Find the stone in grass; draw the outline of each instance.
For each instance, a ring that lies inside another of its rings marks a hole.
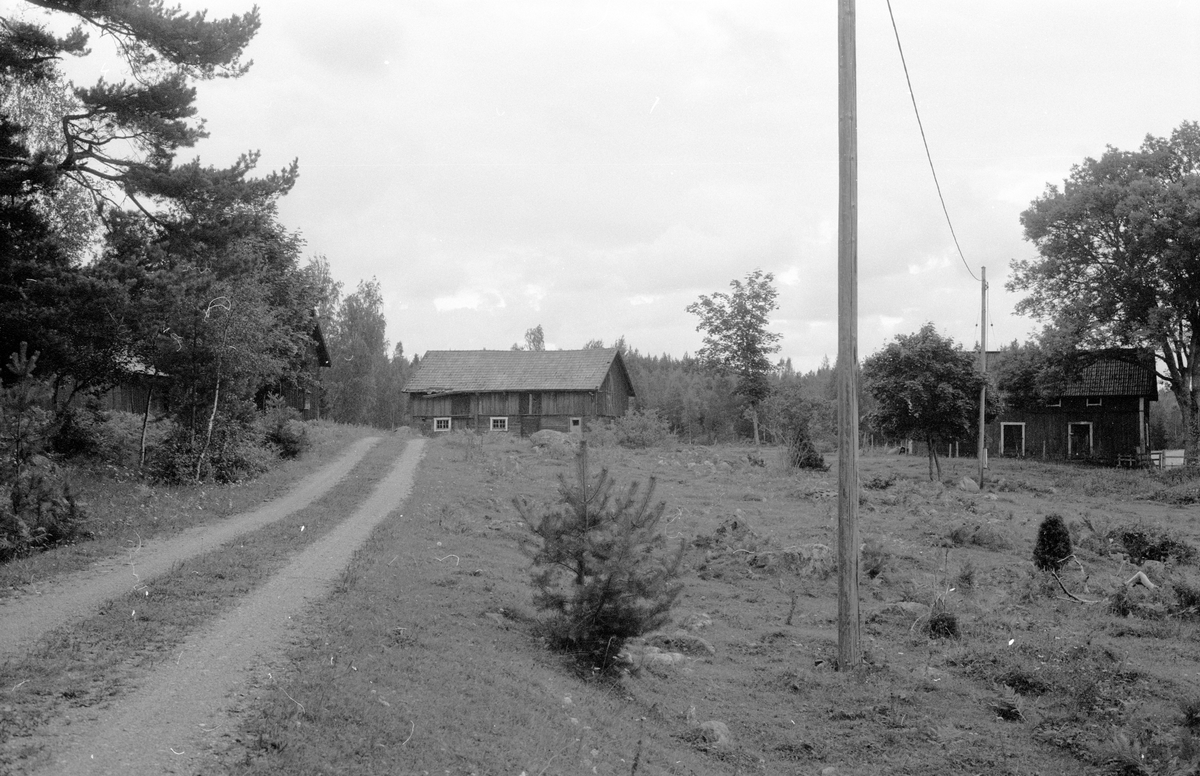
[[[691,631],[696,631],[701,630],[712,625],[712,620],[710,616],[703,612],[696,612],[685,618],[680,624],[681,628]]]
[[[699,723],[696,708],[693,704],[687,711],[685,717],[688,724],[698,739],[710,748],[727,751],[733,749],[733,737],[726,723],[716,720],[711,720]]]
[[[978,493],[980,490],[978,483],[970,477],[964,476],[958,481],[957,486],[959,490],[972,493]]]
[[[723,751],[727,751],[733,749],[733,738],[728,726],[723,722],[715,720],[709,720],[698,725],[696,729],[701,739],[711,748]]]

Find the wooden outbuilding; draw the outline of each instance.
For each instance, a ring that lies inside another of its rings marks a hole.
[[[1158,393],[1152,353],[1133,350],[1114,350],[1095,355],[1054,395],[1040,405],[1007,410],[988,426],[986,440],[988,454],[1009,457],[1030,457],[1065,460],[1089,460],[1111,464],[1137,462],[1148,451],[1149,403],[1157,400]]]
[[[545,429],[574,433],[581,433],[590,420],[613,419],[624,415],[634,396],[634,388],[618,348],[591,348],[579,350],[527,351],[512,350],[430,351],[424,355],[417,370],[403,389],[410,397],[410,423],[428,433],[462,429],[492,432],[516,432],[523,436]]]

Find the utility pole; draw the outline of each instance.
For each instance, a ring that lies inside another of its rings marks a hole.
[[[981,267],[981,304],[980,371],[984,378],[984,383],[981,387],[980,394],[980,403],[978,427],[978,451],[979,469],[978,484],[981,489],[984,484],[984,474],[986,466],[986,452],[985,435],[986,425],[985,421],[987,386],[987,294],[986,267]]]
[[[858,578],[860,553],[857,522],[858,500],[857,313],[857,148],[855,0],[839,0],[839,220],[838,243],[838,400],[839,464],[838,503],[838,555],[839,581],[838,616],[839,669],[852,669],[862,664]]]

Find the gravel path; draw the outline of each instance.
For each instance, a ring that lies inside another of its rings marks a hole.
[[[423,451],[424,439],[410,440],[393,467],[357,511],[316,544],[296,556],[292,562],[234,610],[185,642],[177,660],[167,662],[153,672],[139,689],[103,710],[79,709],[76,718],[65,718],[51,727],[53,766],[41,772],[86,776],[105,774],[193,774],[204,760],[223,747],[222,738],[237,726],[228,709],[236,703],[237,692],[256,676],[269,682],[273,655],[285,639],[292,616],[299,614],[308,602],[326,592],[379,523],[402,506],[411,489],[415,470]]]
[[[103,602],[120,596],[148,580],[169,570],[175,564],[214,549],[239,536],[255,530],[306,507],[329,490],[351,471],[380,438],[370,437],[355,441],[339,458],[303,481],[291,491],[251,512],[234,515],[217,522],[189,529],[170,539],[143,543],[125,556],[98,562],[88,570],[67,576],[36,591],[22,594],[0,603],[0,658],[30,645],[47,632],[71,621],[92,615]]]

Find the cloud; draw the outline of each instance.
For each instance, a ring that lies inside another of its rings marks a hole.
[[[463,289],[452,295],[433,298],[433,306],[439,312],[451,312],[457,310],[493,310],[506,307],[505,301],[502,295],[494,290],[487,290]]]

